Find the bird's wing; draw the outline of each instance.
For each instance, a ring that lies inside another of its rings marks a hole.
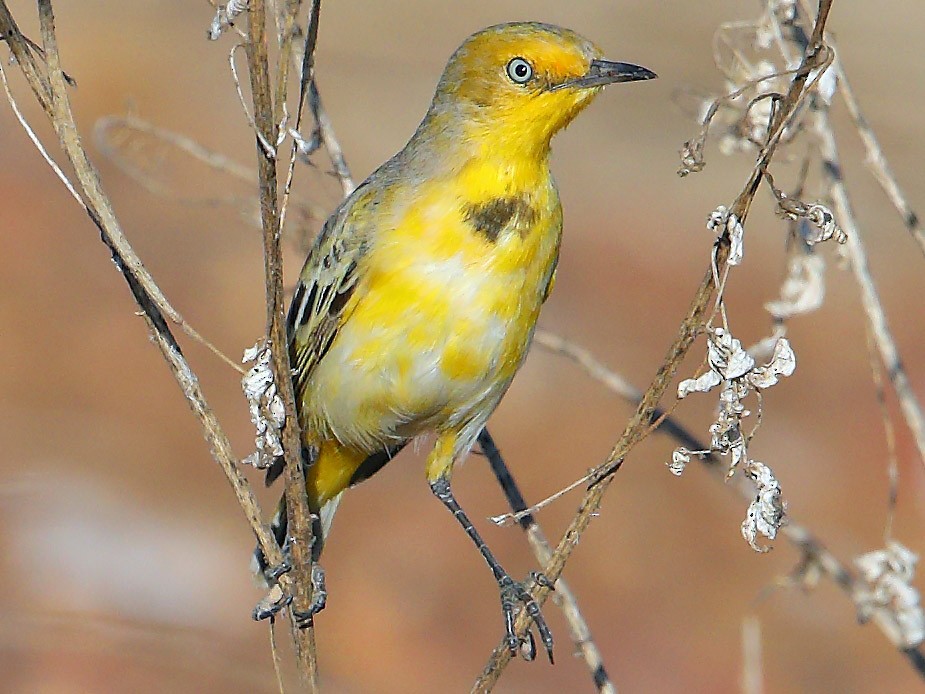
[[[364,271],[363,260],[367,252],[373,229],[367,216],[354,212],[366,202],[371,191],[363,184],[328,218],[310,250],[300,274],[290,307],[287,320],[290,362],[297,409],[302,404],[313,371],[329,349],[339,329],[348,318],[353,296]],[[284,470],[284,460],[280,457],[266,469],[265,483],[268,487]],[[312,456],[311,452],[303,452],[307,460]]]
[[[369,246],[369,226],[356,222],[356,216],[351,214],[353,197],[328,219],[307,258],[294,294],[288,317],[288,328],[290,357],[297,403],[301,401],[308,382],[315,367],[325,355],[348,315],[348,307],[361,275],[362,260]]]

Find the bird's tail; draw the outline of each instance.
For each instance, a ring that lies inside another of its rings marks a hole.
[[[408,441],[398,441],[387,447],[349,465],[352,473],[347,486],[350,487],[372,476],[383,467],[406,445]],[[313,508],[314,519],[313,534],[315,541],[312,551],[312,560],[317,561],[330,531],[334,516],[340,502],[343,491],[322,504],[316,512]],[[271,524],[271,529],[277,543],[285,552],[288,527],[286,497],[282,496]],[[277,567],[270,566],[259,545],[254,552],[252,567],[259,583],[267,583],[268,573],[272,574]],[[284,469],[284,463],[281,457],[267,470],[266,483],[270,484],[281,475]],[[304,452],[306,459],[312,461],[311,452]],[[312,460],[313,464],[320,464],[318,460]],[[344,455],[343,449],[339,449],[340,455]],[[327,457],[328,465],[333,458]],[[334,460],[342,460],[335,455]],[[307,481],[311,480],[311,474]]]

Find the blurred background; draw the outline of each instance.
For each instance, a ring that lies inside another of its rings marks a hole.
[[[4,690],[14,692],[276,692],[266,626],[250,621],[250,609],[261,596],[247,569],[253,539],[231,492],[95,230],[32,148],[4,100],[0,112],[0,664]],[[501,0],[483,4],[395,0],[375,3],[329,2],[323,8],[317,54],[318,84],[355,176],[360,179],[404,144],[423,114],[445,60],[464,37],[488,24],[529,18],[566,25],[595,40],[614,59],[640,63],[660,73],[659,81],[611,87],[554,144],[554,169],[567,215],[557,288],[540,324],[585,346],[642,388],[652,378],[707,266],[711,239],[703,224],[713,207],[733,201],[750,169],[750,156],[726,158],[709,146],[705,171],[679,180],[677,150],[698,128],[671,100],[672,92],[686,85],[721,91],[710,42],[719,23],[757,16],[759,4],[721,0],[697,3]],[[741,620],[752,613],[760,619],[766,688],[770,692],[901,692],[921,686],[907,664],[874,626],[858,626],[852,604],[828,581],[811,592],[774,588],[800,558],[782,539],[768,555],[755,554],[739,536],[746,503],[694,465],[678,480],[665,469],[674,443],[657,435],[632,452],[566,570],[614,681],[626,692],[736,692],[741,685]],[[424,482],[421,455],[410,451],[346,497],[324,557],[330,597],[317,629],[323,681],[331,693],[466,691],[502,634],[496,589],[483,562]],[[886,450],[856,288],[827,244],[828,294],[823,309],[790,325],[798,371],[767,394],[763,426],[749,450],[776,471],[793,518],[811,527],[843,561],[881,546],[887,506]],[[61,1],[55,4],[63,66],[80,83],[71,96],[86,141],[96,120],[134,107],[139,115],[251,166],[254,146],[234,91],[226,59],[234,37],[205,41],[213,10],[207,3]],[[151,196],[90,145],[128,237],[171,301],[199,331],[235,358],[262,335],[264,323],[261,241],[252,223],[231,206],[198,206]],[[528,500],[551,494],[605,459],[632,409],[561,358],[535,349],[490,425]],[[914,208],[925,209],[921,2],[900,0],[889,5],[836,2],[829,21],[860,102]],[[863,167],[863,152],[840,103],[835,109],[847,178],[891,323],[915,390],[924,399],[923,256]],[[769,332],[763,302],[776,298],[784,269],[784,230],[763,190],[749,222],[745,261],[729,280],[730,316],[739,338],[750,344]],[[537,566],[520,531],[487,523],[506,507],[483,459],[474,455],[454,478],[458,496],[510,572],[520,576]],[[566,623],[551,604],[544,610],[558,639],[557,664],[513,662],[497,689],[506,692],[593,691],[582,661],[572,656]],[[187,339],[183,347],[242,458],[252,450],[253,434],[236,373]],[[897,423],[901,484],[894,535],[917,552],[923,551],[923,474],[904,424]],[[185,194],[250,196],[251,187],[191,165],[172,172]],[[676,412],[684,423],[705,437],[716,398],[694,395]],[[337,202],[337,183],[300,170],[302,199],[330,208]],[[559,538],[581,496],[573,492],[538,515],[550,539]],[[56,157],[59,151],[18,75],[13,82],[20,104]],[[9,2],[25,32],[39,40],[34,3]],[[699,366],[702,343],[681,370],[691,376]],[[277,493],[259,490],[268,509]],[[302,260],[290,254],[290,280]]]

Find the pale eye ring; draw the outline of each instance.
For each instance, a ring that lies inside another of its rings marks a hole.
[[[515,57],[507,63],[506,71],[509,78],[517,84],[526,84],[533,76],[534,72],[532,67],[528,61],[521,57]]]

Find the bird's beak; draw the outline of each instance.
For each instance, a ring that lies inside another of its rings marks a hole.
[[[614,83],[655,79],[657,75],[646,68],[631,63],[616,62],[600,59],[593,60],[587,73],[581,77],[564,82],[552,87],[552,91],[564,88],[584,88],[599,87]]]

